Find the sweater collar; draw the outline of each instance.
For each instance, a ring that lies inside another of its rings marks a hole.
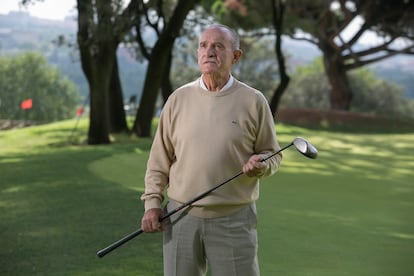
[[[234,78],[231,74],[230,77],[226,84],[223,87],[219,92],[221,92],[227,90],[233,85],[234,81]],[[200,77],[199,80],[199,84],[202,89],[206,91],[208,91],[208,90],[205,84],[202,79],[202,77]]]

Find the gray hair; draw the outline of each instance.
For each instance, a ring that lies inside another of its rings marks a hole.
[[[219,29],[230,35],[232,41],[231,41],[233,48],[233,50],[239,50],[240,48],[240,37],[236,31],[229,27],[225,25],[221,24],[212,24],[214,25],[210,25],[204,30],[213,29]]]

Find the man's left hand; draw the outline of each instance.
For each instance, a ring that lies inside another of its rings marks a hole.
[[[258,155],[252,155],[249,159],[247,163],[245,164],[244,165],[242,169],[244,174],[245,174],[250,177],[258,177],[262,176],[265,172],[267,166],[266,165],[262,160],[262,156]]]

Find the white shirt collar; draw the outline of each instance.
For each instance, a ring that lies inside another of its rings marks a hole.
[[[230,77],[226,84],[223,87],[219,92],[220,92],[224,91],[228,89],[233,85],[234,81],[234,78],[231,74]],[[200,82],[200,86],[203,90],[208,91],[208,89],[205,84],[203,80],[202,81],[202,77],[200,77],[199,84]]]

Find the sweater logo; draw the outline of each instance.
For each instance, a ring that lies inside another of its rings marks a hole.
[[[238,122],[234,120],[233,119],[231,123],[235,125],[238,125]]]

